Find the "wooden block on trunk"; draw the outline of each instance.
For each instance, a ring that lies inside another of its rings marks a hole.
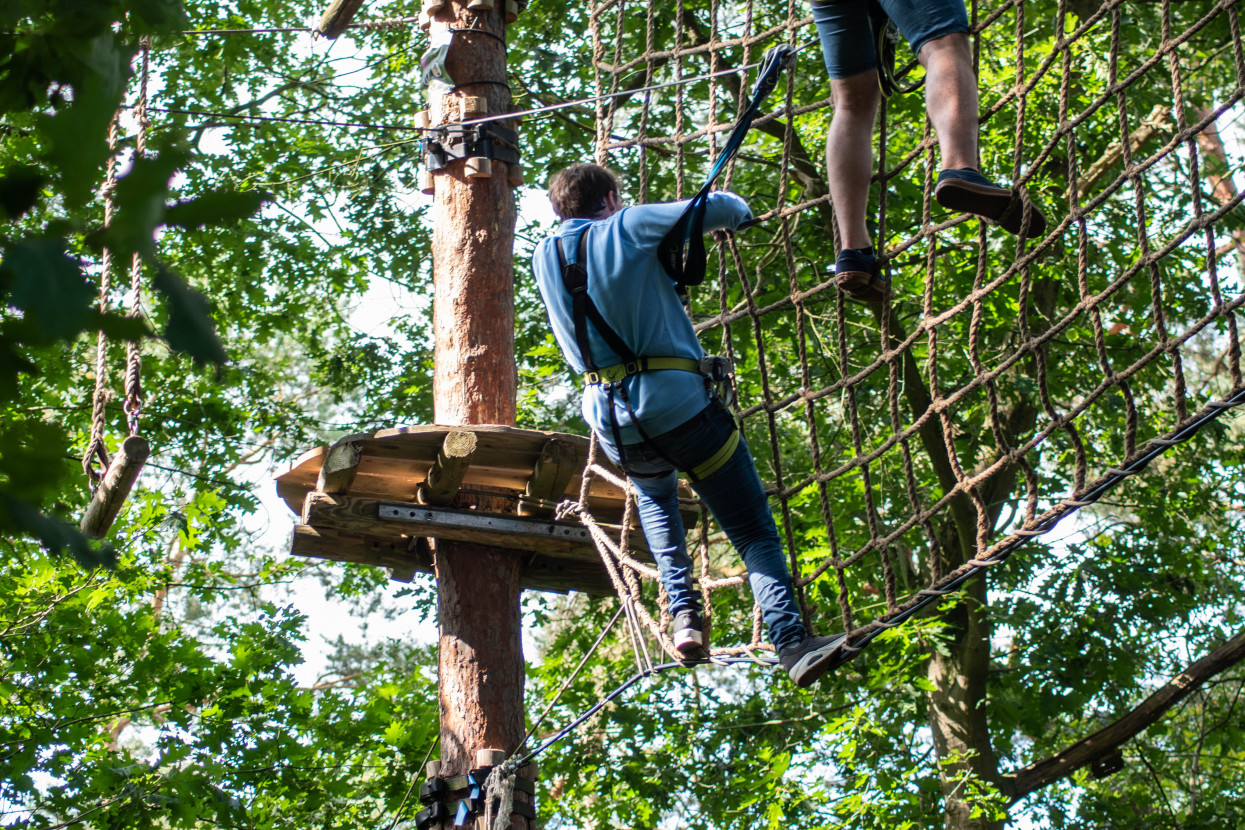
[[[504,751],[496,749],[482,749],[476,751],[476,763],[477,767],[490,766],[495,766],[501,763],[505,760],[506,754]]]
[[[421,504],[446,505],[451,503],[457,494],[477,449],[478,441],[475,433],[467,431],[451,431],[444,438],[442,446],[426,479],[417,489],[416,498]]]
[[[524,494],[519,503],[519,516],[552,516],[557,504],[563,497],[572,478],[582,471],[582,461],[574,444],[552,437],[543,447],[534,467],[533,473],[527,484]]]
[[[318,475],[316,489],[326,493],[340,494],[348,492],[357,474],[362,457],[362,451],[358,444],[347,442],[337,444],[330,448]]]

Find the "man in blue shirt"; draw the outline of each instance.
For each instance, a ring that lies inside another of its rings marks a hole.
[[[687,202],[622,207],[618,180],[610,170],[595,164],[575,164],[552,176],[547,190],[562,224],[555,235],[537,244],[532,267],[557,341],[573,369],[587,380],[581,411],[609,456],[627,473],[636,491],[638,514],[674,617],[674,645],[687,659],[702,657],[704,642],[699,595],[692,586],[692,562],[686,550],[686,534],[678,508],[678,472],[688,472],[693,487],[740,554],[749,570],[749,581],[781,663],[797,686],[808,686],[843,659],[842,638],[809,636],[801,619],[784,553],[760,478],[729,410],[711,395],[699,365],[704,354],[671,279],[656,258],[658,244],[682,214]],[[734,230],[753,216],[745,202],[734,194],[718,191],[709,194],[704,231]]]
[[[942,169],[935,184],[934,198],[947,209],[979,215],[1018,235],[1024,229],[1025,207],[1019,194],[986,178],[978,169],[978,90],[973,70],[968,18],[963,0],[813,0],[811,8],[831,83],[833,115],[827,136],[826,158],[828,183],[843,247],[836,260],[836,284],[850,296],[866,302],[881,302],[890,288],[881,278],[865,221],[873,167],[872,132],[881,97],[878,77],[877,28],[880,22],[870,15],[870,3],[877,3],[894,22],[925,69],[926,109],[938,140]],[[1035,206],[1030,213],[1026,236],[1034,239],[1045,233],[1046,219]]]

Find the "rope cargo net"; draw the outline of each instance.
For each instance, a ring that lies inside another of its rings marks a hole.
[[[847,302],[832,281],[836,239],[820,150],[830,113],[829,87],[805,4],[769,9],[749,3],[593,0],[590,16],[595,95],[595,142],[582,153],[617,170],[637,203],[671,198],[649,185],[657,172],[672,176],[680,198],[693,193],[748,92],[747,76],[723,71],[755,64],[766,48],[782,42],[803,49],[739,154],[719,183],[748,197],[760,224],[717,244],[707,281],[693,292],[692,315],[706,351],[732,357],[740,380],[735,407],[772,498],[806,618],[824,633],[841,625],[852,652],[1067,517],[1245,398],[1239,326],[1245,246],[1233,169],[1217,127],[1240,115],[1245,71],[1236,2],[982,2],[968,7],[981,94],[983,173],[1019,188],[1052,219],[1044,237],[1025,241],[968,215],[951,214],[930,200],[939,157],[920,93],[883,99],[877,134],[871,208],[873,239],[893,286],[891,301],[877,308]],[[716,629],[714,657],[751,654],[764,646],[759,609],[752,608],[750,641],[739,643],[748,614],[710,626],[717,591],[748,597],[742,563],[707,520],[700,523],[692,551],[709,629]],[[593,519],[583,502],[565,507],[588,525],[625,607],[674,656],[656,570],[629,554],[626,520],[619,538]],[[899,64],[919,76],[911,54],[901,45]]]

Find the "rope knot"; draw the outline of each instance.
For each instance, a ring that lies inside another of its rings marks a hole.
[[[503,762],[492,769],[484,784],[485,824],[490,830],[509,830],[514,806],[514,773],[509,762]],[[494,813],[495,798],[497,806]]]

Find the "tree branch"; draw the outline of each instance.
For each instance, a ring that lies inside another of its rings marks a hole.
[[[1060,753],[1029,765],[1006,777],[1013,783],[1013,799],[1018,800],[1033,792],[1070,775],[1076,770],[1105,757],[1163,717],[1168,711],[1211,678],[1245,659],[1245,628],[1225,643],[1191,665],[1183,672],[1147,698],[1138,706],[1112,724],[1073,744]]]

